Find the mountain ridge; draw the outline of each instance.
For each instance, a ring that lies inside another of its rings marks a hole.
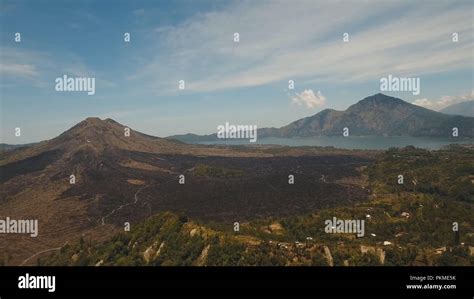
[[[457,127],[459,131],[459,137],[474,137],[474,118],[456,115],[448,115],[411,104],[401,99],[379,93],[367,97],[350,106],[346,110],[340,111],[332,109],[325,109],[311,116],[299,119],[285,126],[278,128],[264,128],[258,129],[258,138],[273,137],[287,138],[298,137],[329,136],[341,136],[344,128],[348,128],[350,136],[366,136],[370,135],[391,136],[401,136],[405,135],[417,137],[451,137],[453,127]],[[165,138],[179,140],[185,142],[194,142],[213,141],[217,140],[217,134],[199,135],[189,133],[182,135],[174,135]]]
[[[474,117],[474,100],[470,100],[472,101],[467,101],[454,104],[444,108],[443,109],[439,111],[446,114],[455,115],[459,115],[463,116]]]

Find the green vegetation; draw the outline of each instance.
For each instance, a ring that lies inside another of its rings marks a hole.
[[[161,213],[133,226],[131,232],[120,233],[104,243],[89,242],[83,239],[40,261],[40,265],[152,265],[173,266],[196,265],[222,266],[241,265],[255,266],[262,265],[307,265],[326,266],[332,264],[336,266],[455,265],[470,266],[474,265],[472,253],[474,242],[474,153],[472,149],[456,147],[438,151],[429,151],[408,147],[403,149],[391,149],[385,152],[374,165],[364,170],[369,178],[368,187],[372,194],[371,200],[353,205],[321,210],[312,214],[252,221],[240,224],[240,232],[234,232],[232,223],[198,223],[171,213]],[[365,237],[359,238],[350,234],[327,234],[324,230],[324,221],[333,217],[344,219],[365,219]],[[234,175],[232,171],[201,165],[194,170],[199,175],[225,176]],[[397,177],[400,173],[404,178],[404,184],[398,184]],[[455,223],[459,231],[452,231]]]
[[[457,146],[452,146],[443,150],[433,152],[426,150],[409,147],[402,149],[390,149],[384,155],[369,172],[370,181],[374,183],[375,191],[383,193],[415,192],[439,196],[451,199],[474,203],[474,164],[473,149]],[[404,179],[404,184],[398,184],[397,175],[403,175]]]

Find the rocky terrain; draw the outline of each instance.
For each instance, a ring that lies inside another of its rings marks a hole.
[[[368,197],[359,169],[371,163],[378,152],[340,150],[329,148],[294,148],[275,146],[237,147],[189,145],[176,141],[149,136],[133,130],[110,119],[88,118],[55,138],[28,146],[0,153],[0,216],[15,219],[39,219],[39,237],[33,238],[18,234],[2,234],[0,248],[10,264],[20,264],[30,257],[38,253],[63,246],[65,242],[72,242],[83,236],[96,240],[108,239],[116,232],[122,230],[125,222],[134,224],[158,212],[170,211],[184,214],[199,221],[230,223],[273,216],[284,216],[310,212],[322,208],[364,200]],[[289,175],[294,175],[295,184],[288,184]],[[184,176],[185,184],[180,183],[180,176]]]

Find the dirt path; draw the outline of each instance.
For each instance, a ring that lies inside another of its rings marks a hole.
[[[138,202],[139,198],[138,199],[138,194],[145,189],[155,185],[158,185],[156,184],[150,184],[152,185],[148,185],[141,188],[134,194],[134,201],[126,204],[121,205],[113,210],[108,214],[105,216],[101,218],[101,224],[104,225],[105,223],[105,219],[112,215],[123,208],[127,206],[136,204]]]
[[[161,185],[165,185],[179,178],[179,176],[176,176],[176,177],[170,180],[163,183],[156,183],[145,186],[144,186],[138,190],[137,191],[134,195],[134,201],[126,204],[121,205],[110,212],[110,213],[100,219],[103,226],[105,224],[105,220],[108,216],[109,217],[118,211],[127,206],[137,204],[139,200],[138,194],[147,188],[158,185],[163,184]],[[60,250],[62,248],[68,243],[66,242],[63,246],[59,247],[50,248],[50,249],[43,250],[34,254],[23,261],[20,265],[21,266],[25,265],[27,262],[42,254],[49,252]],[[189,172],[193,170],[193,168],[192,168],[185,170],[183,173]]]
[[[155,183],[148,185],[144,186],[137,191],[134,195],[134,201],[126,204],[121,205],[113,210],[108,214],[105,216],[101,218],[101,224],[104,225],[105,223],[106,218],[110,217],[112,215],[123,208],[130,205],[134,205],[138,203],[139,199],[138,194],[144,190],[151,187],[161,185],[165,185],[169,183],[174,181],[179,178],[179,175],[174,178],[163,183]],[[183,173],[189,172],[193,170],[193,168],[192,168],[185,170]]]
[[[19,266],[23,266],[24,265],[29,261],[34,258],[44,253],[49,252],[60,250],[62,248],[68,243],[66,242],[63,246],[59,247],[52,248],[48,249],[38,252],[24,260]]]

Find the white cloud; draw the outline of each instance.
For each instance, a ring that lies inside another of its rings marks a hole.
[[[143,16],[145,14],[145,10],[144,8],[141,8],[133,10],[133,14],[139,16]]]
[[[298,105],[306,105],[306,107],[311,109],[320,107],[325,105],[326,101],[326,98],[322,95],[320,91],[317,92],[317,95],[314,94],[313,90],[309,89],[310,90],[305,90],[302,92],[298,94],[298,93],[292,98],[292,102]]]
[[[4,81],[2,86],[34,86],[48,89],[55,84],[53,79],[65,75],[79,77],[96,77],[96,84],[104,87],[117,87],[116,83],[102,76],[87,66],[83,61],[80,56],[66,52],[54,55],[45,51],[35,50],[29,50],[11,47],[0,47],[0,81]],[[19,77],[26,80],[18,80]]]
[[[31,77],[36,76],[38,75],[38,71],[37,71],[35,66],[30,64],[7,63],[0,63],[0,74],[3,76],[24,77]]]
[[[442,0],[429,6],[409,1],[394,2],[384,1],[274,1],[239,1],[223,10],[199,14],[183,23],[170,27],[162,27],[151,30],[157,35],[155,56],[141,65],[130,75],[130,79],[145,82],[158,93],[169,90],[168,86],[174,87],[179,79],[186,79],[188,92],[203,92],[265,85],[296,78],[311,82],[341,82],[348,81],[359,82],[378,81],[380,77],[390,73],[400,76],[432,74],[455,70],[472,68],[472,12],[469,2],[458,2],[456,6]],[[461,38],[455,45],[451,40],[452,32],[458,32]],[[350,32],[350,42],[342,43],[342,32]],[[233,32],[240,32],[240,43],[233,43]]]
[[[463,94],[465,95],[451,96],[444,96],[439,99],[435,100],[431,100],[426,98],[416,99],[412,104],[424,107],[432,110],[439,111],[451,105],[462,102],[474,100],[474,90],[472,90],[471,93]]]

